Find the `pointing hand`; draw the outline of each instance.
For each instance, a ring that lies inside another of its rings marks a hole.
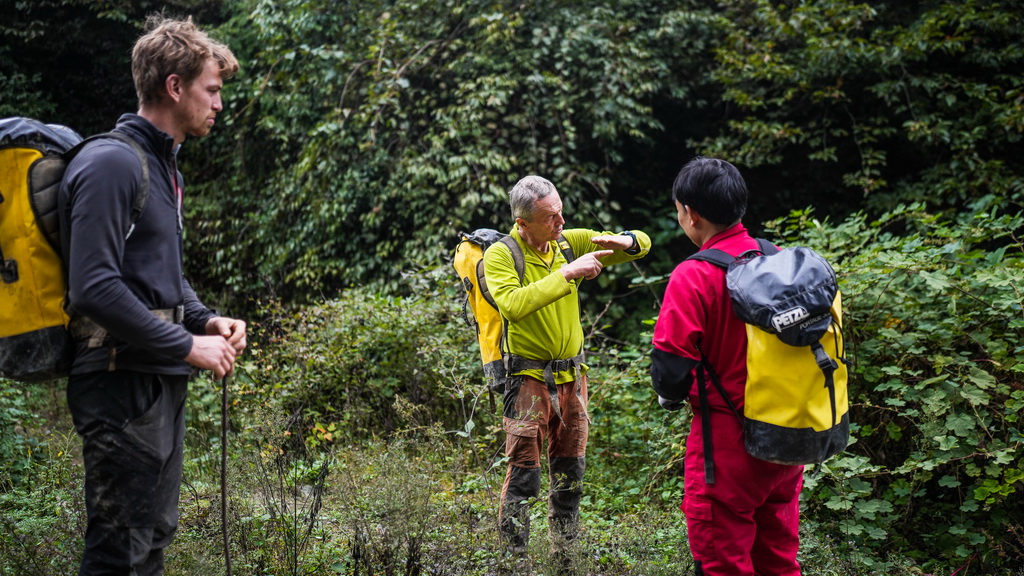
[[[578,278],[592,279],[597,277],[603,269],[603,265],[599,259],[612,254],[614,250],[602,250],[599,251],[587,253],[561,269],[561,271],[566,280],[572,280]]]

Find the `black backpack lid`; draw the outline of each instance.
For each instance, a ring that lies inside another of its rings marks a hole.
[[[47,150],[62,152],[71,148],[81,141],[82,137],[72,129],[62,125],[54,124],[47,124],[30,118],[20,117],[0,118],[0,146],[23,145],[35,146]]]
[[[481,228],[468,232],[460,234],[464,239],[480,246],[484,250],[492,244],[500,240],[506,234],[490,228]]]
[[[808,346],[819,341],[833,321],[831,308],[838,291],[835,273],[826,260],[809,248],[795,247],[782,250],[775,255],[738,260],[731,264],[726,278],[734,311],[741,320],[777,335],[783,342],[795,346]]]

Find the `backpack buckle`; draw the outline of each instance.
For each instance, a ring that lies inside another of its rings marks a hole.
[[[818,344],[812,347],[816,362],[823,372],[830,374],[839,368],[837,362],[830,357],[828,355],[820,344]]]
[[[11,284],[17,282],[19,277],[18,274],[17,260],[4,260],[2,269],[0,269],[0,277],[5,284]]]

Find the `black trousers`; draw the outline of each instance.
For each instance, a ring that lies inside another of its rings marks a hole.
[[[183,442],[185,427],[184,415],[188,377],[113,371],[71,376],[68,383],[68,402],[76,429],[83,439],[87,525],[84,552],[78,576],[158,576],[164,573],[163,549],[171,542],[178,524],[178,501],[182,475]]]

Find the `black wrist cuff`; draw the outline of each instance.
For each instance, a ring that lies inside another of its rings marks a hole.
[[[628,235],[632,240],[631,247],[623,251],[627,254],[632,255],[640,254],[641,248],[638,242],[634,233],[630,231],[624,231],[619,233],[622,235]]]

